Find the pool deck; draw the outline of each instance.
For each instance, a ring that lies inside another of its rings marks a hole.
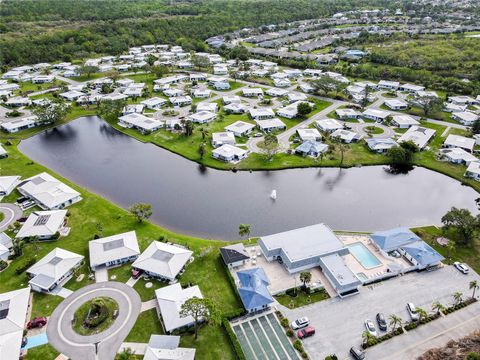
[[[381,254],[379,250],[372,244],[369,235],[353,234],[337,234],[338,238],[342,241],[345,246],[360,242],[380,261],[381,265],[367,270],[352,254],[347,254],[344,258],[347,265],[355,274],[359,273],[363,273],[370,279],[376,278],[386,274],[390,266],[400,266],[403,268],[407,268],[412,265],[402,258],[399,259],[395,258],[387,258]]]

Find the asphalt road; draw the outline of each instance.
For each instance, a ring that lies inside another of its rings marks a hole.
[[[404,322],[410,319],[406,310],[406,303],[411,302],[427,311],[431,311],[432,302],[439,301],[445,305],[451,305],[453,301],[452,294],[458,291],[462,292],[465,298],[472,295],[469,289],[469,282],[480,277],[473,272],[468,275],[463,275],[452,266],[448,266],[432,272],[411,273],[370,286],[362,287],[359,294],[344,299],[336,298],[320,302],[301,308],[291,310],[281,307],[285,315],[292,321],[303,316],[309,317],[312,326],[316,328],[316,335],[305,340],[304,345],[311,359],[323,359],[328,355],[334,353],[341,359],[349,358],[348,353],[351,346],[359,346],[362,341],[361,337],[364,330],[364,320],[369,319],[375,322],[375,315],[379,312],[383,312],[387,317],[393,314],[400,316]],[[478,321],[470,321],[480,314],[480,303],[476,303],[461,310],[431,322],[407,333],[389,340],[367,350],[366,355],[368,360],[380,360],[389,359],[393,360],[414,359],[429,348],[447,343],[442,333],[452,335],[451,330],[456,329],[455,333],[458,337],[466,335],[472,331],[468,324],[478,326]],[[436,344],[428,340],[433,337],[437,340]]]
[[[114,359],[117,352],[121,345],[133,326],[140,312],[141,306],[141,301],[139,296],[135,290],[123,283],[117,282],[103,282],[87,286],[75,292],[65,299],[55,310],[51,316],[49,322],[47,329],[47,334],[50,344],[55,347],[58,351],[66,355],[73,360],[109,360]],[[76,310],[85,302],[99,296],[104,296],[112,298],[118,303],[119,309],[119,313],[118,317],[110,328],[96,335],[82,336],[76,333],[71,326],[71,321]]]
[[[4,214],[4,218],[0,223],[0,232],[5,230],[13,223],[17,220],[22,217],[23,213],[23,211],[16,205],[8,203],[0,203],[0,212]]]

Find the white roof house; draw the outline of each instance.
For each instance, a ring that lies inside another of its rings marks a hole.
[[[289,102],[292,103],[298,102],[301,101],[306,101],[308,98],[306,94],[300,93],[294,92],[296,93],[288,93],[287,97]]]
[[[305,129],[298,129],[297,131],[298,135],[302,141],[320,141],[322,137],[320,133],[317,129],[307,128]]]
[[[464,111],[462,112],[453,112],[452,114],[452,118],[466,126],[472,126],[475,121],[479,119],[479,116],[472,112],[468,111]]]
[[[73,90],[72,90],[60,94],[58,95],[69,101],[74,101],[81,97],[85,95],[85,93],[79,91]]]
[[[408,104],[406,101],[399,99],[389,99],[384,102],[384,105],[393,110],[403,110],[407,109],[409,105]]]
[[[45,210],[62,209],[81,200],[82,199],[79,192],[66,185],[47,173],[43,172],[30,178],[26,179],[22,185],[18,187],[18,191],[23,195],[32,199],[36,202],[38,206]]]
[[[249,110],[249,114],[252,119],[259,120],[270,119],[275,117],[275,114],[273,110],[269,108],[263,108],[255,109],[257,108],[252,108],[250,109]]]
[[[69,251],[57,247],[36,263],[26,271],[30,278],[29,284],[32,288],[32,290],[40,292],[50,292],[57,286],[66,282],[71,277],[74,269],[80,266],[83,261],[84,257]]]
[[[151,98],[141,101],[141,105],[142,104],[149,109],[156,110],[158,110],[167,103],[167,100],[163,98],[158,97],[155,97]]]
[[[30,295],[30,287],[20,289],[0,294],[0,359],[19,359],[26,319]]]
[[[336,109],[335,111],[337,116],[341,119],[356,119],[360,117],[361,115],[361,113],[353,109],[349,108],[342,108],[340,109]]]
[[[31,104],[31,99],[27,97],[23,97],[19,96],[17,97],[13,97],[8,99],[5,103],[7,105],[17,107],[23,106],[27,106]]]
[[[224,95],[222,99],[224,104],[227,105],[233,103],[240,103],[241,101],[240,97],[236,95],[226,95],[225,97]]]
[[[419,125],[419,122],[410,116],[408,115],[393,115],[392,118],[392,124],[400,128],[408,128],[415,125]]]
[[[212,121],[216,118],[216,114],[214,112],[208,111],[199,111],[195,113],[188,116],[188,119],[195,123],[199,123],[201,124],[206,123]]]
[[[360,140],[361,136],[357,133],[353,131],[343,129],[339,129],[332,132],[330,136],[333,138],[337,138],[341,140],[343,142],[348,144],[349,143]]]
[[[248,156],[248,151],[233,145],[228,144],[224,144],[219,147],[213,150],[212,153],[213,158],[223,161],[228,162],[232,162],[234,163],[240,161]]]
[[[135,113],[124,115],[118,118],[119,125],[129,128],[134,128],[142,132],[149,132],[154,131],[159,129],[163,126],[163,122],[159,120],[152,118],[146,116],[141,114]]]
[[[89,241],[89,247],[90,267],[94,270],[101,267],[109,267],[119,265],[127,262],[136,260],[140,254],[138,243],[135,231],[128,232]]]
[[[282,97],[288,94],[288,90],[276,88],[271,88],[266,91],[267,96],[268,95],[274,97]]]
[[[398,145],[393,139],[389,138],[381,139],[383,138],[367,138],[365,140],[370,150],[380,153],[384,153],[385,152],[389,149],[393,147]]]
[[[364,111],[362,115],[363,117],[379,122],[383,122],[390,114],[389,112],[381,110],[368,108]]]
[[[477,162],[480,160],[472,154],[460,148],[453,147],[455,148],[450,148],[440,149],[440,157],[450,162],[460,164],[464,164],[468,165],[473,162]]]
[[[248,97],[257,97],[261,95],[263,95],[263,90],[260,88],[254,88],[244,87],[243,89],[242,87],[242,92],[243,96]]]
[[[476,161],[478,162],[472,162],[469,164],[465,173],[465,176],[468,177],[475,179],[476,181],[480,181],[480,162]]]
[[[446,139],[444,142],[443,146],[448,148],[452,147],[456,147],[461,148],[470,152],[472,151],[474,146],[475,146],[475,139],[452,134],[450,134]]]
[[[255,121],[257,125],[261,130],[265,132],[269,132],[277,130],[281,130],[286,128],[286,126],[284,122],[277,118],[268,118],[270,119],[260,120],[255,120]]]
[[[128,104],[123,108],[122,113],[124,115],[134,114],[135,113],[140,114],[144,111],[144,107],[146,107],[142,104]]]
[[[173,106],[182,106],[189,105],[192,103],[192,99],[190,96],[186,95],[187,96],[170,97],[169,100]]]
[[[247,106],[243,104],[239,103],[231,103],[229,104],[224,106],[224,108],[223,108],[226,113],[232,113],[236,114],[245,113],[247,110]]]
[[[325,119],[315,121],[315,126],[318,128],[322,131],[328,132],[332,132],[339,129],[343,129],[344,128],[343,124],[338,121],[334,119],[327,118]]]
[[[179,347],[180,340],[180,336],[160,335],[151,335],[149,342],[146,348],[145,353],[143,360],[194,360],[196,350],[193,348],[185,348]]]
[[[232,132],[235,136],[240,137],[246,135],[252,131],[254,129],[255,125],[242,121],[237,121],[225,127],[225,131]]]
[[[462,105],[448,102],[444,104],[444,111],[452,113],[452,114],[456,112],[463,112],[467,110],[468,106],[469,105]]]
[[[14,133],[19,131],[37,126],[37,120],[38,120],[37,116],[33,115],[34,116],[30,116],[19,119],[1,123],[1,128],[5,131],[9,133]]]
[[[180,273],[192,256],[192,251],[185,248],[156,241],[153,241],[141,255],[137,259],[132,265],[133,268],[140,270],[156,278],[165,279],[171,281],[175,280],[176,276]]]
[[[461,105],[469,105],[477,103],[475,102],[477,101],[473,98],[468,96],[462,95],[458,96],[452,96],[448,98],[448,101],[454,104]]]
[[[211,96],[212,91],[209,89],[195,89],[192,94],[194,98],[207,98]]]
[[[19,239],[37,236],[41,239],[46,239],[52,237],[63,228],[65,217],[67,213],[67,210],[50,210],[48,211],[36,211],[31,213],[16,235]]]
[[[231,132],[214,132],[216,133],[212,133],[212,144],[214,147],[218,147],[225,144],[235,145],[236,144],[235,135]]]
[[[209,111],[215,113],[218,109],[218,104],[214,102],[210,103],[206,102],[202,102],[197,104],[197,112],[204,111]]]
[[[19,184],[20,180],[20,176],[0,176],[0,196],[2,196],[9,195],[16,187]]]
[[[173,330],[193,325],[194,321],[192,316],[183,317],[180,315],[181,307],[187,300],[194,297],[203,298],[203,296],[198,285],[182,289],[180,282],[172,285],[155,290],[156,298],[158,303],[159,313],[163,321],[162,322],[167,333],[173,332]]]
[[[380,88],[390,90],[396,90],[399,88],[400,84],[399,82],[393,81],[381,80],[380,82],[379,80],[378,87]]]
[[[398,140],[398,142],[411,141],[417,145],[419,149],[423,149],[434,135],[436,131],[433,129],[418,126],[414,125],[409,128],[404,134],[402,134]]]

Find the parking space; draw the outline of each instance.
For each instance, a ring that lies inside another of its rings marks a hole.
[[[286,336],[276,317],[273,313],[268,313],[231,324],[234,331],[248,360],[298,360],[299,356]]]
[[[452,266],[447,266],[432,272],[412,273],[373,285],[362,287],[358,295],[342,299],[336,298],[312,304],[305,307],[290,310],[282,307],[282,311],[291,321],[303,316],[309,317],[312,326],[316,328],[316,335],[305,340],[304,345],[311,358],[322,359],[333,352],[341,359],[347,359],[349,348],[354,345],[359,346],[362,340],[361,336],[364,330],[364,320],[369,319],[375,322],[375,315],[379,312],[384,313],[386,317],[395,314],[401,317],[404,322],[410,319],[406,310],[406,303],[411,302],[427,311],[431,311],[432,303],[438,301],[447,306],[453,303],[453,294],[458,291],[463,293],[464,297],[471,296],[469,288],[469,282],[475,279],[480,279],[478,275],[472,272],[468,275],[463,275]],[[383,354],[397,352],[403,350],[395,338],[382,344],[382,355],[370,348],[367,353],[368,359],[383,359]],[[462,311],[472,311],[468,308],[449,315],[444,319],[436,320],[422,327],[439,326],[447,327],[462,316]],[[401,335],[403,341],[414,343],[422,340],[424,336],[420,329]]]

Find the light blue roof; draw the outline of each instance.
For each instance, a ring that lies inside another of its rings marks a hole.
[[[303,153],[307,153],[313,152],[320,153],[328,149],[328,145],[319,142],[311,141],[306,141],[299,145],[295,150]]]
[[[274,301],[267,288],[270,283],[263,269],[261,268],[254,268],[237,272],[237,275],[240,281],[239,289],[238,289],[240,297],[246,310],[249,310],[261,307],[265,305],[268,305]]]
[[[420,238],[407,228],[403,227],[398,227],[400,228],[396,228],[384,231],[375,232],[370,236],[373,241],[383,250],[387,252],[397,249],[411,243],[422,240]]]
[[[419,263],[422,267],[426,267],[437,264],[445,258],[441,255],[429,245],[423,241],[417,241],[402,247],[402,249]]]
[[[348,55],[363,56],[367,54],[363,51],[354,49],[350,49],[352,50],[347,50],[346,53]]]

